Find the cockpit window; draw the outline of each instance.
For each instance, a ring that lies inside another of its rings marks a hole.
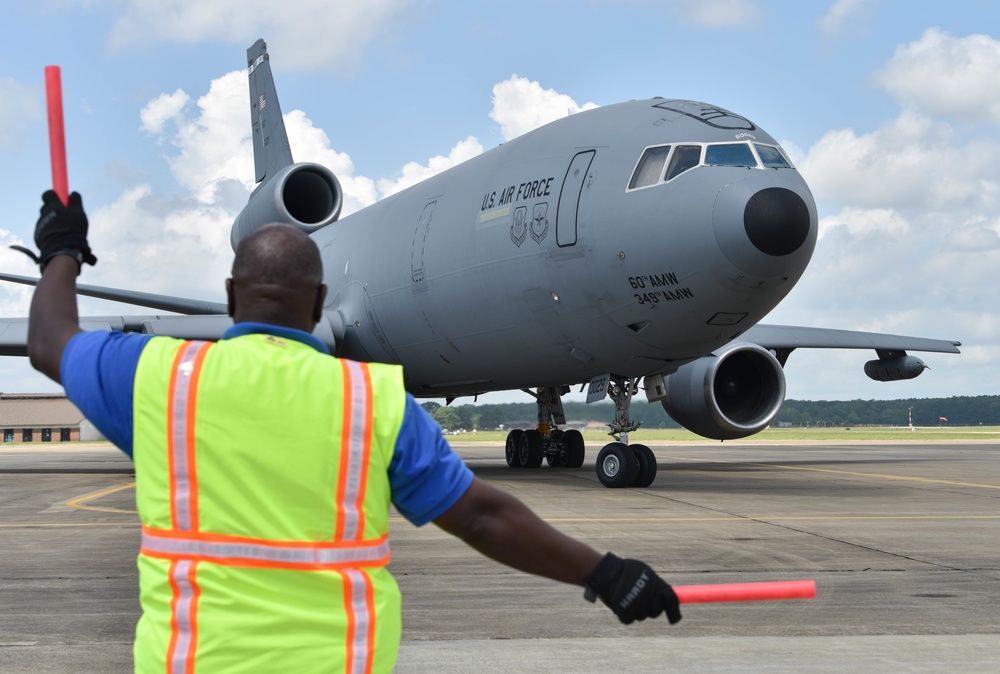
[[[644,187],[658,183],[663,175],[663,168],[671,146],[660,146],[646,149],[637,165],[629,184],[628,189],[634,189]]]
[[[676,148],[671,158],[665,179],[669,181],[682,173],[698,165],[701,159],[701,146],[697,145],[683,145]]]
[[[768,168],[791,168],[790,164],[777,147],[759,144],[755,144],[755,148],[764,166]]]
[[[770,169],[793,169],[792,165],[782,149],[776,145],[767,145],[754,142],[730,142],[701,143],[689,142],[681,144],[652,146],[645,149],[636,165],[627,187],[630,191],[668,182],[690,169],[700,166],[717,167],[742,167],[759,170]]]
[[[731,143],[729,144],[713,144],[707,146],[704,161],[705,165],[743,167],[757,167],[757,161],[747,143]]]

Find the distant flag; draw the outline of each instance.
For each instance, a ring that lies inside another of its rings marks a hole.
[[[938,418],[940,419],[938,420],[943,421],[947,421],[949,420],[945,417],[942,416]]]
[[[261,94],[259,98],[259,110],[263,110],[265,107],[265,99],[263,94]]]

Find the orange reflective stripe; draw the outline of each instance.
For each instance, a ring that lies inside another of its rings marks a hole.
[[[372,670],[372,655],[374,651],[375,626],[374,589],[371,580],[365,572],[357,570],[349,570],[342,573],[344,589],[344,608],[348,618],[347,623],[345,671],[354,674],[369,674]]]
[[[176,530],[197,531],[199,526],[197,477],[196,466],[195,417],[198,380],[205,357],[213,342],[188,341],[181,345],[173,362],[168,385],[167,418],[167,439],[171,509],[171,522]],[[196,580],[197,562],[190,559],[179,559],[170,564],[169,579],[173,594],[171,604],[171,636],[167,654],[167,671],[171,674],[193,674],[197,640],[197,607],[200,593]]]
[[[200,592],[195,577],[196,562],[181,560],[171,564],[168,573],[169,582],[172,589],[171,612],[171,636],[166,657],[166,671],[170,674],[192,674],[194,670],[194,652],[196,641],[196,616],[198,599]]]
[[[214,343],[210,342],[201,342],[195,355],[190,378],[190,387],[188,393],[186,422],[185,423],[186,438],[185,447],[187,454],[186,464],[189,472],[190,494],[190,502],[189,509],[191,520],[191,529],[197,531],[200,527],[197,470],[196,457],[195,453],[197,445],[195,436],[196,424],[195,424],[197,405],[198,383],[206,355]]]
[[[197,489],[195,459],[195,409],[197,382],[205,355],[213,343],[190,341],[181,346],[173,363],[168,389],[167,414],[167,443],[170,467],[171,517],[174,527],[183,530],[196,530],[198,525],[197,504]]]
[[[388,534],[376,539],[349,543],[337,542],[277,541],[201,532],[185,532],[155,529],[143,526],[141,554],[166,559],[204,561],[227,566],[316,570],[366,566],[376,567],[388,565],[390,558]]]
[[[360,540],[364,532],[364,511],[365,481],[367,477],[367,466],[371,449],[373,411],[371,402],[372,386],[367,364],[346,360],[340,360],[343,372],[343,397],[344,405],[342,417],[341,460],[338,483],[337,517],[335,535],[336,540]]]

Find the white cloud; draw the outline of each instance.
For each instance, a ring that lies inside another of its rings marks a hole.
[[[183,109],[190,101],[190,97],[182,89],[178,89],[172,94],[162,94],[148,103],[140,112],[141,128],[149,133],[158,134],[162,133],[164,124],[169,120],[177,118]]]
[[[817,20],[817,28],[823,34],[828,36],[838,34],[862,19],[866,11],[871,8],[871,3],[865,4],[864,0],[836,0],[822,17]]]
[[[881,232],[896,236],[905,235],[909,228],[909,223],[897,212],[891,209],[863,209],[848,207],[835,216],[822,217],[819,222],[819,238],[823,238],[833,227],[846,227],[851,236],[857,238],[867,236],[877,232]]]
[[[853,396],[888,398],[989,393],[1000,372],[1000,286],[995,279],[1000,263],[1000,146],[995,127],[956,122],[1000,122],[1000,90],[992,73],[1000,71],[996,41],[982,35],[959,39],[932,29],[915,42],[901,46],[875,77],[901,105],[897,116],[873,130],[831,129],[807,150],[793,153],[820,206],[820,239],[810,266],[797,286],[767,320],[771,322],[835,327],[960,340],[964,344],[961,357],[918,353],[934,370],[912,381],[891,386],[866,381],[844,384],[840,370],[859,368],[872,355],[852,353],[796,353],[789,362],[789,397],[796,397],[801,390],[821,390],[831,399]]]
[[[301,110],[294,110],[283,116],[293,157],[298,162],[313,162],[327,167],[336,174],[344,192],[344,203],[342,215],[347,215],[375,202],[377,198],[375,183],[372,179],[362,176],[354,176],[355,166],[349,155],[332,149],[329,137],[322,129],[315,127],[311,120]]]
[[[996,208],[1000,184],[1000,143],[989,137],[979,137],[962,144],[950,126],[913,112],[903,112],[899,117],[870,133],[859,135],[851,128],[828,131],[797,164],[819,201],[869,208],[896,208],[909,207],[939,210],[960,207]]]
[[[994,251],[1000,249],[1000,234],[995,230],[980,224],[959,227],[948,232],[945,239],[945,245],[946,249],[957,252],[979,252]]]
[[[493,88],[493,106],[489,116],[500,125],[503,138],[509,140],[557,119],[582,111],[598,107],[595,103],[586,103],[581,106],[568,95],[561,94],[552,89],[545,89],[536,81],[531,81],[515,74],[508,79],[498,83]]]
[[[43,116],[41,100],[41,91],[35,87],[23,84],[9,77],[0,76],[0,88],[3,92],[4,98],[4,104],[0,109],[0,150],[12,150],[19,145],[23,137],[23,132]]]
[[[282,54],[282,68],[318,71],[325,70],[348,72],[355,68],[364,49],[393,25],[405,17],[405,10],[415,4],[415,0],[296,0],[284,3],[264,0],[127,0],[123,12],[111,31],[109,39],[112,49],[125,49],[157,42],[181,44],[227,41],[247,46],[263,35],[270,47]]]
[[[1000,124],[1000,54],[1000,42],[989,35],[971,35],[959,38],[935,27],[926,31],[919,40],[898,46],[891,60],[874,74],[874,80],[882,86],[902,105],[920,110],[929,115],[958,119],[966,122]]]
[[[676,9],[683,19],[688,23],[709,28],[722,28],[745,27],[758,25],[761,19],[761,11],[756,2],[749,0],[677,0],[675,3]]]
[[[431,158],[426,166],[420,164],[416,162],[410,162],[404,165],[401,176],[394,180],[382,179],[378,181],[378,190],[381,196],[388,196],[407,188],[482,153],[484,148],[475,137],[470,136],[455,145],[446,157],[439,155]]]

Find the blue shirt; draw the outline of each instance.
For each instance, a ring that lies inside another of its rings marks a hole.
[[[153,336],[111,331],[87,331],[75,335],[68,343],[61,360],[61,378],[68,397],[103,434],[131,458],[133,446],[133,396],[135,375],[142,350]],[[393,504],[405,518],[418,527],[446,512],[465,492],[473,480],[472,473],[446,442],[439,426],[410,394],[406,394],[404,417],[388,472]],[[265,333],[305,343],[323,353],[330,353],[325,345],[312,335],[303,331],[260,323],[243,322],[232,326],[221,338],[226,339],[254,333]]]

